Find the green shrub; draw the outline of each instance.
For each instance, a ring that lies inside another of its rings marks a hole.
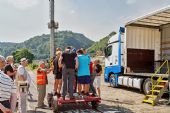
[[[32,63],[28,65],[30,66],[28,67],[32,70],[36,70],[34,69],[38,68],[38,64]]]

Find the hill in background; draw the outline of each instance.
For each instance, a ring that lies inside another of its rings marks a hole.
[[[36,59],[44,59],[49,58],[50,52],[49,50],[50,46],[49,42],[50,36],[49,34],[44,34],[40,36],[36,36],[25,41],[21,43],[2,42],[0,42],[0,54],[6,57],[7,56],[13,54],[11,53],[17,50],[17,49],[26,48],[30,50],[35,56]],[[74,33],[70,31],[60,31],[56,33],[55,34],[55,46],[58,47],[62,48],[64,50],[65,47],[68,46],[72,46],[76,48],[76,49],[83,48],[89,48],[94,42],[86,37],[82,34],[78,33]]]
[[[112,36],[116,34],[116,32],[112,31],[114,32],[112,32],[108,35],[100,40],[96,42],[89,48],[88,47],[88,52],[92,55],[96,54],[97,51],[99,51],[103,52],[105,47],[107,46],[108,41]]]

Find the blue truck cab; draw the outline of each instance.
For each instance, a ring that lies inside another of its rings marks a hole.
[[[122,73],[123,69],[122,62],[123,64],[123,59],[122,55],[124,54],[122,52],[123,48],[122,50],[123,43],[122,39],[124,36],[125,29],[122,27],[120,27],[119,32],[115,35],[109,39],[107,47],[105,49],[105,69],[104,78],[105,82],[109,82],[110,83],[114,86],[118,86],[118,76]]]

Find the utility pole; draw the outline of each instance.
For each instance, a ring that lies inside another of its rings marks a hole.
[[[50,13],[50,22],[48,23],[48,27],[50,30],[50,58],[53,58],[55,54],[55,37],[54,39],[55,35],[55,29],[58,29],[58,22],[55,22],[54,17],[54,0],[49,0],[50,11],[49,9]]]

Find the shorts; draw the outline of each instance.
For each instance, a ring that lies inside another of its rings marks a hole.
[[[95,88],[100,88],[101,84],[101,76],[95,76],[95,78],[93,84]]]
[[[55,79],[62,79],[62,73],[56,73],[58,74],[53,74],[55,75]]]
[[[7,99],[7,101],[1,101],[0,103],[5,107],[10,109],[10,103]],[[4,113],[1,111],[0,109],[0,113]]]
[[[86,76],[78,76],[78,84],[90,84],[90,83],[91,79],[90,81],[90,76],[88,75]]]

